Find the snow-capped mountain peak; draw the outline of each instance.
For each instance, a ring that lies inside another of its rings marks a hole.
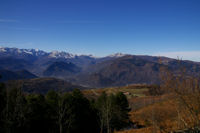
[[[76,55],[62,51],[61,52],[57,51],[47,52],[37,49],[24,49],[14,48],[0,47],[0,53],[6,55],[21,56],[37,56],[35,57],[42,56],[46,56],[52,58],[74,58],[78,55]]]
[[[4,47],[0,47],[0,52],[6,52],[6,51]]]
[[[62,52],[57,51],[53,51],[49,53],[49,57],[56,58],[74,58],[76,55],[71,54],[66,52],[60,51]]]
[[[35,49],[24,49],[14,48],[0,47],[0,52],[5,53],[3,54],[16,55],[26,55],[41,56],[47,54],[47,53],[41,50]]]
[[[126,56],[128,54],[116,53],[114,54],[112,54],[107,57],[115,57],[116,58]]]
[[[85,57],[95,58],[99,58],[101,57],[97,57],[92,55],[80,55],[72,54],[67,52],[61,51],[57,51],[47,52],[37,49],[26,49],[12,48],[4,47],[0,47],[0,54],[3,55],[12,55],[18,57],[31,56],[38,57],[45,56],[49,58],[57,58],[70,59],[78,57],[87,56]],[[128,54],[116,53],[108,56],[105,57],[116,58],[122,57]]]

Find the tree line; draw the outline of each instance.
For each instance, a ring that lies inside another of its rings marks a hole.
[[[129,125],[130,123],[128,113],[130,111],[127,99],[125,95],[120,92],[114,95],[107,95],[106,93],[102,93],[97,99],[88,99],[84,96],[80,90],[74,88],[73,92],[62,93],[62,94],[55,91],[49,91],[46,95],[36,94],[25,94],[20,88],[6,89],[5,85],[1,83],[0,86],[0,133],[34,133],[38,132],[45,133],[110,133],[115,130],[119,130]]]

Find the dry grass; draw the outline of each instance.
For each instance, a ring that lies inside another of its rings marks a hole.
[[[174,107],[173,101],[174,103],[173,99],[171,100],[167,100],[155,103],[151,105],[146,106],[138,110],[134,111],[133,110],[130,114],[130,117],[131,121],[136,122],[141,125],[143,125],[149,130],[153,128],[149,128],[151,127],[154,127],[154,131],[155,130],[158,132],[162,131],[163,132],[168,132],[173,131],[178,129],[178,125],[177,121],[178,117],[175,106]],[[138,133],[143,132],[142,129],[137,131]],[[152,130],[150,131],[153,132]]]
[[[86,97],[96,99],[99,95],[100,97],[101,93],[106,92],[108,94],[116,94],[118,92],[122,92],[126,95],[128,99],[131,99],[137,97],[146,97],[147,91],[148,93],[148,88],[143,85],[139,86],[141,85],[132,86],[134,85],[130,86],[118,87],[106,88],[96,89],[84,90],[83,93]]]

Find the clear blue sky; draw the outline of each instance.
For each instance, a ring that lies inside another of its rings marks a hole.
[[[174,52],[193,52],[200,53],[200,0],[61,0],[0,0],[0,46],[16,47],[21,48],[36,48],[48,51],[55,50],[61,50],[73,53],[82,54],[93,54],[97,56],[102,56],[118,52],[133,54],[146,54],[150,55]]]

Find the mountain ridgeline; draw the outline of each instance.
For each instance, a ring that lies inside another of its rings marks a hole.
[[[65,52],[60,52],[56,51],[50,52],[45,52],[40,50],[30,49],[6,48],[0,47],[0,74],[4,77],[2,81],[21,79],[30,79],[38,77],[43,78],[51,77],[54,78],[58,78],[66,81],[86,87],[96,87],[94,88],[102,87],[121,86],[131,84],[160,84],[159,75],[159,68],[162,66],[166,67],[173,72],[176,73],[182,68],[186,69],[187,74],[192,75],[198,75],[200,72],[200,63],[196,62],[188,61],[177,61],[179,60],[164,57],[144,56],[117,54],[112,55],[100,58],[97,58],[90,55],[75,55]]]

